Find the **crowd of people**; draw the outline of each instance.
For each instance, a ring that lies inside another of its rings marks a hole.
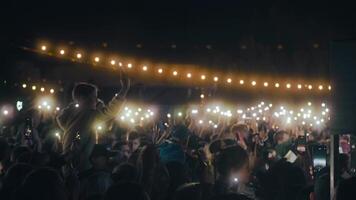
[[[167,123],[158,122],[148,123],[143,126],[123,127],[112,121],[123,107],[130,84],[129,80],[123,80],[121,89],[107,105],[98,100],[96,85],[81,82],[73,88],[73,101],[53,118],[44,118],[39,110],[30,109],[16,120],[1,130],[0,145],[0,199],[19,200],[125,200],[197,200],[214,199],[241,200],[250,199],[273,200],[319,200],[330,199],[330,188],[329,169],[327,161],[328,130],[314,131],[300,127],[295,130],[283,130],[274,126],[266,120],[255,123],[242,123],[237,120],[221,121],[215,129],[206,129],[196,126],[193,119],[188,116],[172,120]],[[352,194],[356,181],[349,169],[349,157],[345,154],[340,154],[340,168],[341,180],[336,193],[336,199],[354,199]],[[92,125],[99,121],[107,127],[99,135],[97,128]],[[61,128],[62,134],[52,134],[51,130]]]

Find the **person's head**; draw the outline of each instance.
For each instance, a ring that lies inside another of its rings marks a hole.
[[[231,133],[235,135],[239,135],[239,137],[243,137],[245,139],[247,138],[249,133],[248,126],[245,124],[236,124],[238,125],[233,125],[231,128]]]
[[[347,179],[340,182],[337,188],[336,192],[336,196],[335,200],[348,200],[355,199],[355,195],[356,181],[356,177],[352,177],[352,178]]]
[[[289,136],[287,132],[282,130],[283,131],[279,131],[274,135],[274,139],[276,144],[280,144],[288,141],[289,140]]]
[[[104,196],[103,200],[116,200],[120,199],[131,200],[149,200],[148,196],[144,190],[139,184],[131,182],[120,182],[111,186],[107,191]]]
[[[178,125],[175,125],[172,130],[172,138],[177,141],[182,143],[186,143],[184,142],[188,139],[189,133],[189,132],[188,128],[184,125],[180,125],[182,124]]]
[[[122,181],[134,181],[137,179],[137,175],[138,175],[136,166],[132,165],[134,164],[126,163],[122,163],[114,168],[112,174],[112,178],[115,183]]]
[[[40,168],[35,170],[29,174],[25,179],[20,190],[18,199],[25,200],[66,200],[67,198],[65,185],[63,181],[59,175],[56,171],[48,168]]]
[[[131,146],[131,151],[133,152],[137,150],[141,145],[141,137],[139,133],[135,131],[130,131],[128,134],[128,138],[130,142]]]
[[[237,180],[240,182],[247,182],[249,178],[249,162],[247,152],[241,147],[237,145],[235,146],[229,147],[225,149],[223,149],[217,157],[216,164],[217,162],[217,169],[221,178],[226,179]]]
[[[17,147],[13,150],[11,154],[10,161],[13,163],[17,162],[19,158],[22,154],[31,154],[31,152],[32,152],[30,148],[26,146],[21,146]]]
[[[79,103],[80,107],[83,107],[96,108],[97,100],[97,94],[98,90],[96,86],[92,84],[82,82],[77,84],[76,84],[72,92],[72,97],[75,102]]]
[[[102,170],[103,169],[107,169],[108,165],[108,160],[110,156],[110,152],[108,151],[104,145],[100,144],[96,144],[93,149],[90,156],[90,161],[93,166],[94,169],[98,169]]]
[[[177,188],[178,189],[174,192],[172,200],[201,200],[205,199],[204,196],[204,190],[201,184],[199,183],[187,183],[183,185]]]
[[[263,139],[267,137],[268,135],[268,124],[265,122],[261,122],[263,123],[259,123],[258,126],[258,133],[260,138]]]
[[[33,168],[31,165],[22,163],[18,163],[11,166],[7,171],[4,177],[2,188],[3,191],[6,192],[7,198],[8,196],[9,200],[12,195],[12,191],[13,192],[20,187],[22,183],[25,178],[33,169]]]

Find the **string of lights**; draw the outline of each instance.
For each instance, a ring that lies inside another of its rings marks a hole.
[[[160,78],[165,77],[173,81],[186,83],[193,80],[199,84],[210,84],[226,86],[233,86],[241,88],[255,89],[271,89],[283,91],[290,91],[299,92],[303,91],[307,92],[324,93],[329,92],[332,88],[331,84],[323,83],[312,83],[308,82],[279,80],[274,79],[271,81],[263,80],[263,78],[256,79],[250,78],[239,78],[239,74],[224,74],[218,73],[205,69],[198,71],[194,69],[190,70],[185,68],[181,68],[174,66],[163,66],[152,64],[153,65],[140,64],[136,64],[126,61],[128,59],[118,59],[117,57],[91,54],[81,51],[72,50],[68,48],[54,47],[50,49],[48,44],[40,44],[38,48],[29,50],[39,53],[58,58],[65,59],[75,62],[79,62],[97,66],[101,66],[116,70],[117,69],[122,69],[134,75],[138,72],[149,74],[153,77]]]

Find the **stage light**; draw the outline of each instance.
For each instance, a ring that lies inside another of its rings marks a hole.
[[[201,80],[205,80],[206,78],[206,76],[205,75],[201,75]]]
[[[47,49],[48,48],[44,45],[42,45],[41,48],[42,51],[46,51]]]
[[[178,72],[177,71],[173,71],[173,75],[176,76],[178,75]]]
[[[219,79],[216,75],[213,80],[215,81],[213,82],[217,82]]]
[[[115,65],[116,63],[116,61],[115,60],[111,60],[110,63],[111,65]]]
[[[65,53],[65,50],[62,49],[58,52],[62,55],[66,54]]]
[[[256,84],[256,81],[252,81],[251,84],[252,86],[256,86],[257,82]]]
[[[278,88],[279,88],[280,84],[279,86],[279,83],[275,83],[275,87]]]
[[[32,86],[32,90],[36,90],[37,87],[34,85]]]
[[[240,80],[239,82],[242,86],[244,84],[244,80]]]
[[[311,90],[313,88],[312,85],[308,85],[308,89]]]
[[[163,69],[161,68],[159,68],[158,71],[158,73],[162,74],[163,73]]]
[[[130,63],[128,63],[127,66],[128,68],[132,68],[132,64]]]
[[[45,90],[44,86],[43,88],[42,86],[40,89],[41,92],[44,92]]]
[[[232,81],[231,77],[230,79],[229,77],[227,80],[227,83],[231,83]]]
[[[291,88],[291,84],[289,83],[287,83],[286,86],[287,89],[290,89]]]
[[[27,88],[27,84],[22,84],[23,89],[24,88]]]
[[[54,93],[54,89],[50,89],[50,93],[53,94]]]
[[[95,62],[99,62],[100,60],[100,58],[99,57],[95,57],[94,60]]]
[[[302,87],[301,83],[300,85],[299,83],[297,86],[298,89],[301,89]]]
[[[268,82],[264,82],[264,86],[267,87],[268,87]]]
[[[318,89],[321,90],[323,90],[323,86],[321,85],[319,85]]]
[[[192,77],[191,73],[187,73],[187,78],[191,78]]]
[[[82,58],[82,54],[81,53],[77,53],[76,56],[79,60],[80,59]]]
[[[148,69],[148,67],[147,66],[143,66],[142,69],[143,71],[147,71]]]

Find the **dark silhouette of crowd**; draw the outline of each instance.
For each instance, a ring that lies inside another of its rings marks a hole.
[[[302,147],[299,136],[285,130],[278,130],[265,122],[253,126],[249,124],[234,122],[219,125],[219,134],[206,130],[200,130],[192,125],[189,117],[180,120],[176,120],[164,129],[157,128],[155,124],[139,127],[125,128],[113,122],[116,113],[122,108],[130,85],[129,80],[123,80],[120,92],[116,94],[110,103],[106,106],[97,97],[97,86],[86,83],[79,83],[73,90],[73,101],[54,118],[44,122],[38,110],[30,110],[24,114],[23,118],[2,131],[0,141],[0,199],[13,200],[179,200],[246,200],[250,199],[273,200],[319,200],[330,199],[330,183],[328,166],[316,170],[311,168],[313,160],[310,150],[313,146],[328,142],[327,133],[311,133]],[[340,160],[343,160],[342,177],[335,195],[336,200],[355,199],[356,178],[349,176],[348,157],[344,154]],[[98,134],[92,125],[99,122],[110,128],[98,138]],[[64,135],[47,134],[51,127],[59,127]],[[295,160],[286,155],[295,154]]]

